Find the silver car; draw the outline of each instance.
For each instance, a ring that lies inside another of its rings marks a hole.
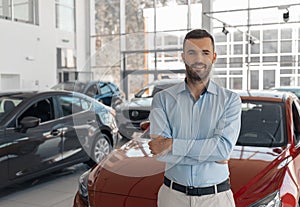
[[[132,139],[136,135],[143,133],[140,127],[140,122],[147,121],[150,112],[152,100],[154,95],[158,92],[162,90],[172,86],[178,83],[183,81],[183,79],[164,79],[162,80],[158,80],[151,83],[143,88],[135,94],[135,97],[128,102],[125,102],[116,107],[116,119],[120,134],[124,137],[128,139]]]

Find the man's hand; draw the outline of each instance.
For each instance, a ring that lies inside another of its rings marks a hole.
[[[221,164],[228,164],[228,160],[218,160],[220,161],[215,161],[216,163]]]
[[[170,151],[171,151],[172,147],[173,139],[169,138],[166,138],[162,136],[155,136],[151,135],[149,136],[153,139],[148,143],[152,154],[157,155],[161,155],[165,154]]]

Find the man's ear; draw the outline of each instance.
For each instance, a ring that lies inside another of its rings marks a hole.
[[[183,52],[181,53],[181,57],[183,61],[184,63],[185,61],[185,57]]]
[[[215,63],[217,58],[217,54],[214,52],[213,56],[213,60],[212,63],[214,64]]]

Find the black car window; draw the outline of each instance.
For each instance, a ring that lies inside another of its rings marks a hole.
[[[281,146],[286,143],[286,137],[284,107],[284,105],[280,103],[248,101],[249,102],[243,102],[242,106],[241,129],[237,145],[248,146],[261,146],[274,147]]]
[[[54,119],[54,113],[53,102],[52,98],[47,98],[34,103],[20,116],[18,120],[18,124],[24,117],[31,116],[35,117],[40,118],[41,122],[42,123]]]
[[[149,88],[147,87],[148,88],[144,88],[137,92],[135,95],[136,98],[149,97]]]
[[[23,101],[20,99],[16,99],[12,97],[0,97],[0,120],[1,120],[7,115],[14,110],[16,106],[20,104]]]
[[[94,84],[92,85],[87,89],[86,94],[87,95],[91,97],[95,97],[94,96],[99,94],[99,92],[97,86]]]
[[[100,87],[100,94],[104,94],[111,93],[111,88],[107,85],[109,84],[104,83],[106,84],[101,84]]]
[[[115,84],[111,83],[109,84],[113,91],[119,92],[120,90],[119,89]]]
[[[87,110],[90,108],[91,104],[90,102],[84,99],[78,97],[72,96],[60,96],[59,99],[59,105],[61,106],[62,110],[63,116],[67,116],[72,114],[75,113],[82,111]]]
[[[155,94],[159,92],[176,84],[177,83],[166,83],[168,84],[151,85],[149,85],[142,89],[138,92],[136,93],[135,97],[138,98],[150,98],[154,96]]]

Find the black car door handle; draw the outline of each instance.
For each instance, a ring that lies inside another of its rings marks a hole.
[[[92,124],[96,122],[95,120],[89,120],[88,119],[87,124]]]
[[[51,131],[50,134],[54,136],[59,136],[61,133],[61,131],[57,129],[55,129]]]

